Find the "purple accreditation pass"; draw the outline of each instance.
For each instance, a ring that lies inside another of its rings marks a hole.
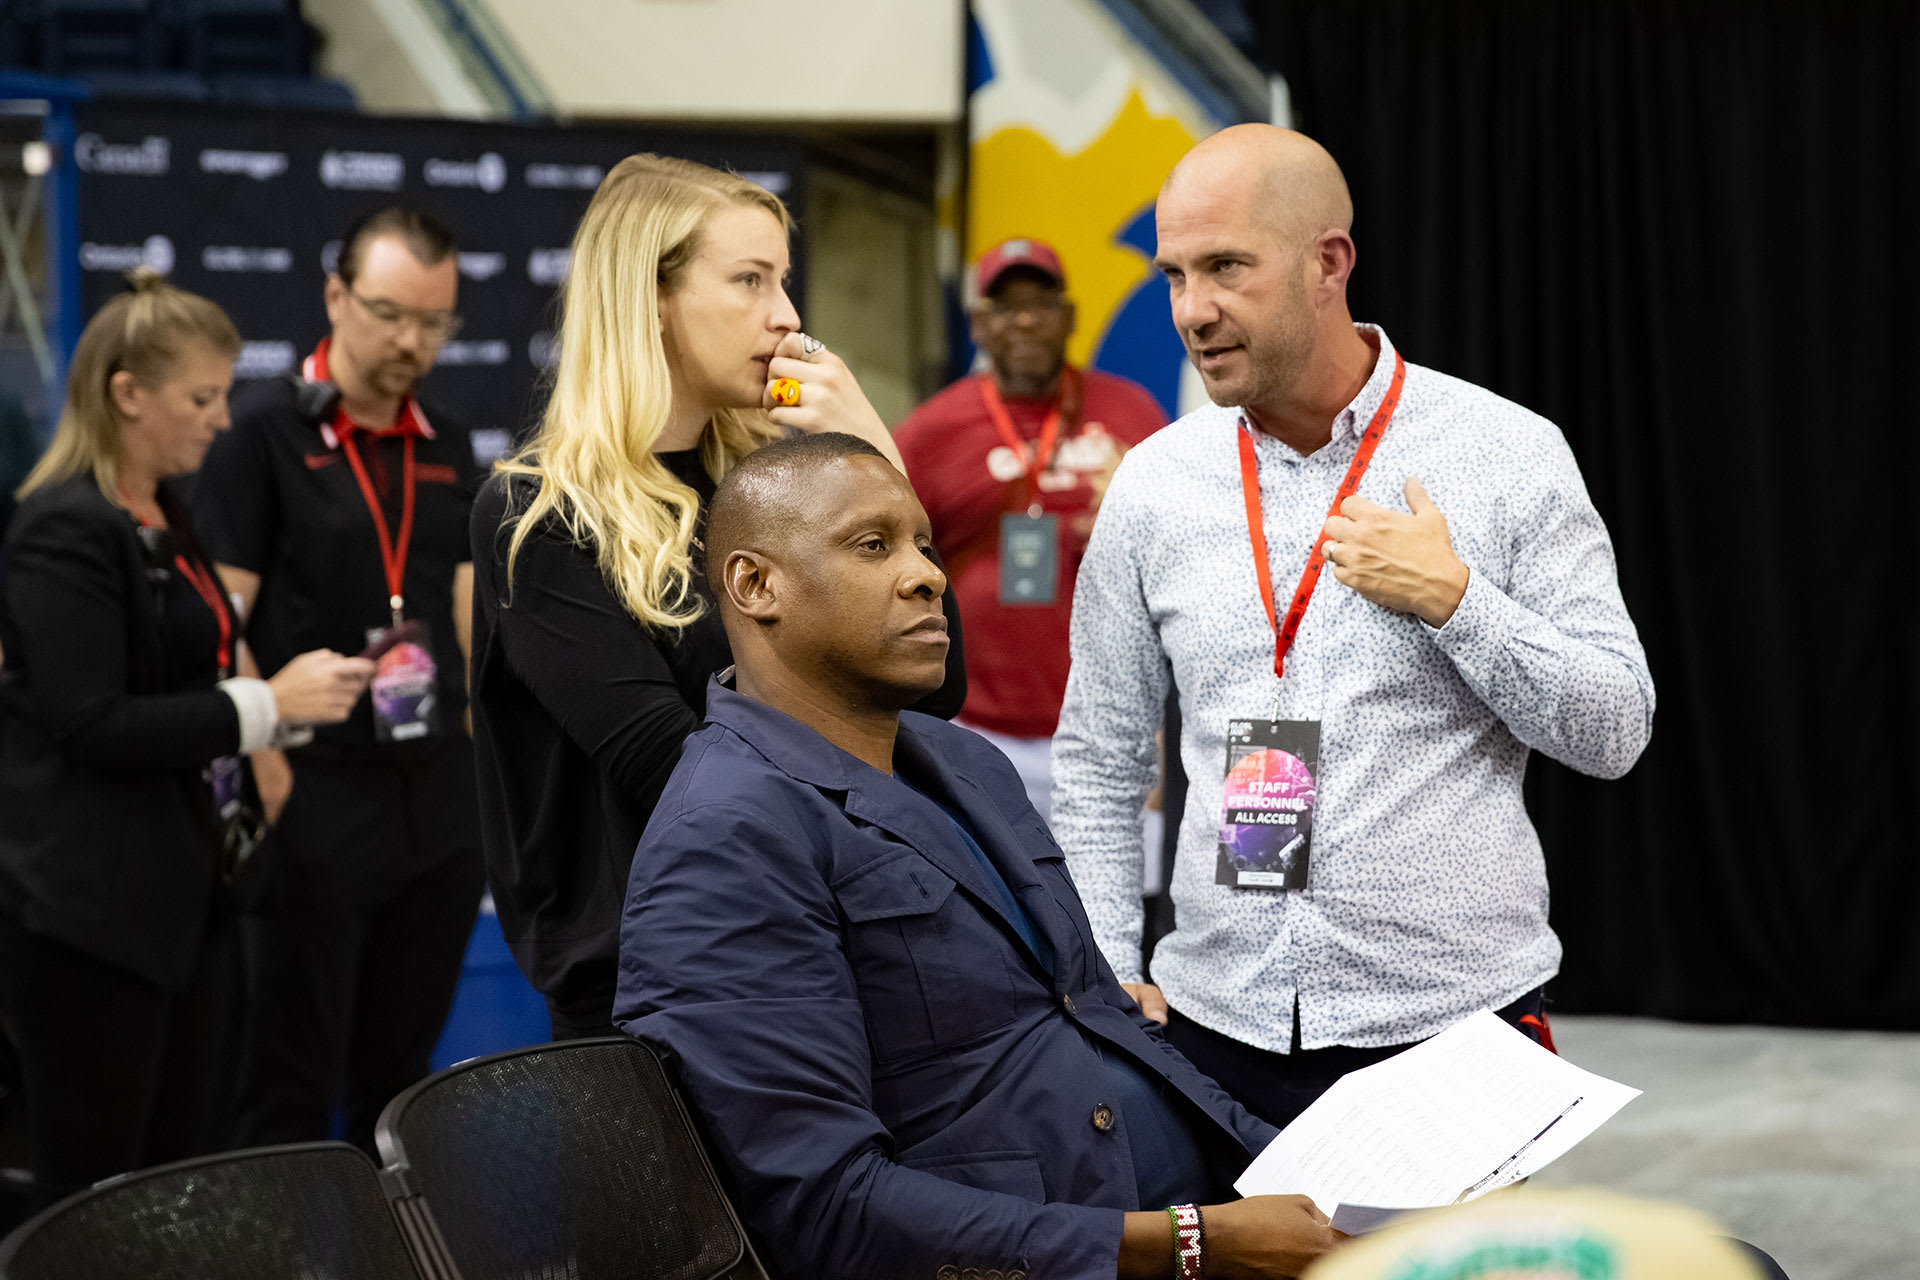
[[[363,655],[377,664],[370,686],[375,740],[381,743],[400,743],[427,738],[435,732],[437,704],[437,666],[431,650],[427,627],[418,620],[407,620],[391,627],[370,631]]]
[[[1308,888],[1313,824],[1319,796],[1318,771],[1319,722],[1264,720],[1230,720],[1215,882],[1227,886],[1299,891]]]

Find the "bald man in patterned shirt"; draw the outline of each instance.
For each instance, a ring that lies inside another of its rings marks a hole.
[[[1380,328],[1352,322],[1345,291],[1355,260],[1350,196],[1335,160],[1303,134],[1249,124],[1209,137],[1179,162],[1159,195],[1157,265],[1169,282],[1173,319],[1212,402],[1134,448],[1114,476],[1077,583],[1071,634],[1072,668],[1054,751],[1055,827],[1105,955],[1128,990],[1182,1052],[1262,1118],[1283,1127],[1344,1072],[1381,1060],[1484,1008],[1545,1039],[1541,987],[1559,968],[1541,848],[1521,801],[1525,760],[1535,748],[1586,774],[1616,778],[1633,765],[1650,736],[1655,690],[1619,591],[1611,542],[1554,424],[1483,389],[1405,361]],[[1142,972],[1140,805],[1154,779],[1155,734],[1170,676],[1182,699],[1182,758],[1190,781],[1172,884],[1177,928],[1156,947],[1152,984]]]

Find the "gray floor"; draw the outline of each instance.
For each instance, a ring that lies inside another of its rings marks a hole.
[[[1776,1256],[1792,1280],[1913,1280],[1920,1275],[1920,1034],[1825,1032],[1745,1027],[1700,1027],[1624,1018],[1555,1016],[1552,1023],[1560,1050],[1572,1062],[1645,1090],[1605,1127],[1533,1180],[1536,1186],[1594,1185],[1693,1205]]]

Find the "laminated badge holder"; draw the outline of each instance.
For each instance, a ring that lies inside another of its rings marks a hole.
[[[1079,419],[1080,381],[1077,370],[1063,364],[1060,393],[1045,417],[1038,441],[1030,444],[1019,437],[991,375],[981,374],[978,384],[988,415],[1012,456],[1020,460],[1021,470],[1015,478],[1026,481],[1025,511],[1002,513],[1000,524],[1000,604],[1051,606],[1057,599],[1058,559],[1057,516],[1043,512],[1039,499],[1039,475],[1053,464],[1064,419]]]

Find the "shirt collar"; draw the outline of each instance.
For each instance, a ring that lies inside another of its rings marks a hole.
[[[706,721],[727,728],[751,745],[780,770],[801,781],[831,790],[846,790],[850,785],[848,765],[853,759],[814,730],[791,717],[737,691],[733,686],[735,668],[730,666],[710,679],[707,690]]]
[[[1384,399],[1393,380],[1395,364],[1395,350],[1383,328],[1376,325],[1356,324],[1355,329],[1377,349],[1377,357],[1371,375],[1352,401],[1333,421],[1333,435],[1336,439],[1344,436],[1357,439]]]
[[[872,788],[885,777],[799,720],[739,692],[734,686],[736,668],[731,665],[710,678],[707,689],[706,722],[722,726],[737,735],[787,775],[814,786],[839,791]],[[950,794],[961,795],[958,780],[917,732],[904,714],[896,733],[896,761],[904,759],[919,766],[919,772],[939,778]]]
[[[329,449],[337,448],[341,442],[357,432],[379,436],[410,436],[432,440],[437,435],[413,396],[408,395],[403,398],[395,426],[387,431],[371,432],[353,421],[342,406],[337,409],[331,422],[319,424],[320,432]],[[314,351],[302,363],[302,376],[309,382],[331,382],[328,358],[331,337],[322,337]]]

